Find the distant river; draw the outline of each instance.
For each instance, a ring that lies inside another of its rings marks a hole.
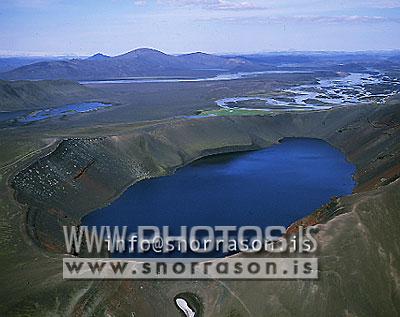
[[[371,102],[382,103],[389,97],[399,92],[398,87],[392,79],[386,76],[385,80],[383,74],[355,73],[350,73],[345,76],[325,79],[319,79],[317,83],[297,86],[279,91],[276,91],[274,96],[267,97],[253,96],[230,97],[217,100],[216,103],[219,107],[229,110],[239,109],[244,110],[253,110],[270,112],[289,111],[326,110],[335,106],[352,105]],[[374,94],[370,90],[384,82],[391,83],[391,91],[389,92]],[[250,108],[246,107],[246,103],[258,100],[261,107],[254,107]]]
[[[263,150],[213,156],[202,159],[178,170],[174,175],[141,181],[128,189],[124,194],[109,206],[91,213],[83,219],[83,225],[104,225],[121,226],[128,225],[131,232],[135,232],[137,226],[148,225],[161,227],[167,225],[178,233],[179,226],[212,225],[232,226],[253,225],[259,226],[278,225],[287,226],[307,215],[330,200],[331,196],[341,196],[350,194],[355,185],[352,176],[356,168],[347,161],[342,153],[327,143],[316,139],[291,138],[284,139],[282,143]]]
[[[195,78],[184,78],[162,77],[137,77],[117,79],[103,80],[79,81],[80,84],[94,85],[101,84],[130,84],[153,83],[169,83],[192,82],[217,81],[226,81],[245,78],[251,78],[259,76],[265,74],[275,74],[298,73],[312,73],[312,71],[292,70],[276,70],[272,71],[246,72],[231,73],[221,74],[211,77]]]

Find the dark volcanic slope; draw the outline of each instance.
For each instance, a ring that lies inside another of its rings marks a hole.
[[[235,71],[245,71],[260,70],[262,67],[257,64],[238,57],[234,58],[230,58],[220,57],[202,53],[196,53],[177,56],[169,55],[153,49],[142,48],[129,52],[125,54],[113,57],[97,54],[87,59],[75,59],[71,60],[42,62],[25,66],[0,74],[0,78],[7,79],[71,79],[75,80],[120,78],[138,76],[156,76],[167,75],[172,76],[176,75],[199,76],[204,75],[206,70],[216,73],[216,70]]]
[[[70,139],[61,142],[55,151],[32,164],[11,180],[18,200],[28,205],[26,223],[29,234],[42,249],[49,251],[43,256],[39,253],[31,263],[29,274],[10,266],[7,272],[15,272],[33,282],[31,290],[14,288],[13,294],[0,310],[12,315],[20,315],[27,311],[33,301],[43,314],[88,316],[97,315],[128,316],[133,312],[138,316],[177,316],[173,299],[176,294],[187,291],[194,292],[202,300],[205,316],[398,316],[400,311],[400,254],[398,243],[400,232],[400,183],[398,179],[400,170],[400,111],[397,103],[384,106],[356,106],[326,111],[298,114],[290,113],[269,117],[219,117],[196,120],[179,120],[137,128],[116,130],[110,136],[85,139]],[[144,178],[164,175],[197,158],[210,154],[236,150],[255,149],[268,146],[282,138],[292,136],[323,138],[343,151],[357,166],[358,193],[334,200],[303,221],[319,224],[317,238],[319,244],[320,278],[316,281],[199,281],[140,281],[84,282],[80,285],[62,281],[59,273],[63,248],[62,224],[77,224],[85,213],[109,202],[121,193],[127,186]]]
[[[94,92],[90,89],[75,82],[63,80],[53,81],[0,81],[0,111],[11,111],[25,109],[42,109],[49,106],[53,106],[85,100],[85,99],[89,100],[95,96]]]

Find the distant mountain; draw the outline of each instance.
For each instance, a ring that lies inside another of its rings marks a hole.
[[[57,61],[49,61],[36,63],[20,67],[16,69],[6,72],[0,74],[0,78],[9,80],[24,79],[36,80],[39,79],[67,79],[74,80],[101,79],[122,78],[138,76],[200,76],[205,75],[207,71],[217,73],[223,71],[235,72],[242,71],[254,71],[264,69],[265,67],[244,58],[236,57],[224,57],[207,54],[201,52],[176,56],[167,54],[153,49],[145,48],[140,48],[118,56],[110,57],[99,53],[85,59],[77,59]]]
[[[259,65],[280,66],[312,66],[314,65],[318,67],[345,64],[363,63],[367,65],[372,63],[389,61],[396,62],[399,58],[400,54],[399,51],[387,51],[377,52],[371,51],[349,52],[343,52],[318,51],[314,52],[277,52],[263,53],[244,55],[237,55],[225,56],[233,58],[238,57]]]
[[[192,65],[198,65],[198,67],[204,67],[210,69],[210,68],[219,69],[217,68],[226,69],[251,68],[260,66],[241,57],[236,57],[232,58],[213,55],[199,52],[189,54],[181,55],[180,54],[179,58]]]
[[[87,60],[102,60],[110,58],[111,57],[100,53],[98,53],[94,55],[87,58]]]
[[[161,58],[170,57],[170,55],[169,55],[157,50],[149,48],[139,48],[117,56],[115,58],[121,59],[144,58]]]
[[[0,57],[0,73],[3,72],[9,71],[23,66],[35,63],[40,62],[59,59],[58,57]]]
[[[389,58],[389,61],[397,64],[400,64],[400,53],[399,55],[395,55],[395,56]]]

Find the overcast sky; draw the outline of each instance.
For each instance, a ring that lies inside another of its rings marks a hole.
[[[99,52],[115,55],[140,47],[151,47],[170,53],[201,51],[212,53],[257,52],[288,50],[369,50],[400,49],[400,0],[245,0],[54,0],[0,0],[0,55],[18,55],[22,54],[39,55],[56,55],[65,54],[88,55]]]

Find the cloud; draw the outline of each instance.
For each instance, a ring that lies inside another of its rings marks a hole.
[[[239,1],[241,2],[233,1],[218,0],[212,2],[216,2],[209,6],[209,8],[220,10],[251,10],[264,9],[264,7],[258,6],[256,4],[246,1]]]
[[[299,16],[289,17],[292,19],[293,17],[296,21],[301,22],[319,23],[328,24],[353,23],[378,23],[391,22],[395,22],[399,23],[400,22],[398,18],[392,18],[381,16],[366,16],[352,15],[350,16]]]
[[[400,8],[400,0],[382,0],[378,1],[374,0],[364,0],[361,4],[368,7],[375,8],[388,8],[386,9]]]
[[[157,0],[157,3],[164,6],[165,4],[176,7],[198,7],[210,10],[225,10],[229,11],[242,10],[265,10],[273,8],[287,10],[287,9],[304,8],[318,9],[331,8],[359,8],[382,9],[389,9],[400,8],[400,0],[355,0],[349,1],[323,0],[243,0]],[[133,0],[134,2],[139,4],[150,3],[150,0]],[[33,0],[37,2],[41,0]]]
[[[265,9],[265,6],[258,5],[253,2],[249,1],[227,0],[158,0],[158,4],[164,4],[176,7],[199,7],[204,9],[213,10],[225,10],[229,11],[242,10],[256,10]],[[134,0],[134,3],[142,5],[148,2],[148,0]]]
[[[300,23],[305,24],[309,23],[322,24],[362,24],[385,23],[387,22],[400,23],[400,18],[396,18],[379,16],[360,16],[356,15],[350,16],[309,16],[305,15],[303,16],[253,16],[239,17],[235,16],[229,17],[213,17],[201,19],[201,20],[206,21],[214,21],[227,23],[248,24],[259,24],[282,23],[294,23],[292,24]]]

